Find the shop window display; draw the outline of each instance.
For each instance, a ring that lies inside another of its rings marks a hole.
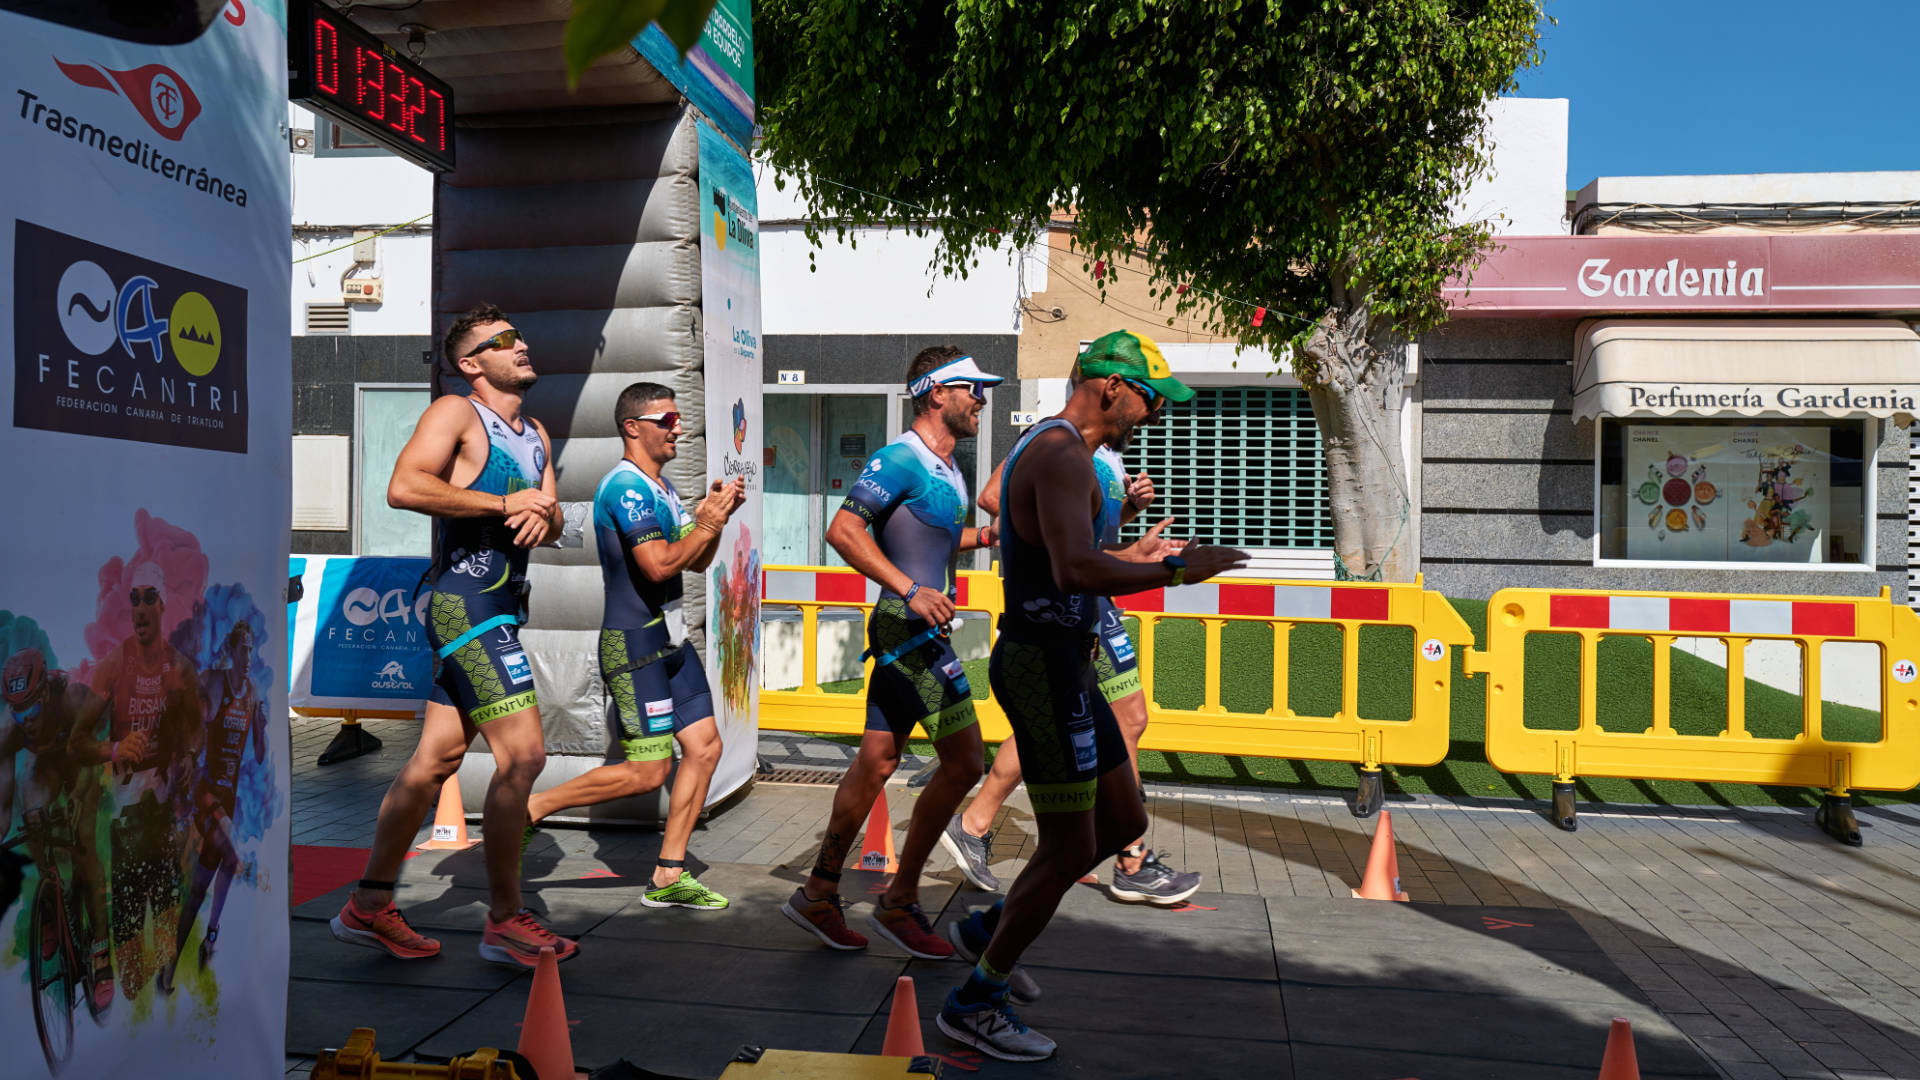
[[[1603,417],[1600,421],[1599,558],[1603,560],[1751,565],[1862,565],[1868,562],[1868,448],[1873,445],[1870,420],[1684,420]]]

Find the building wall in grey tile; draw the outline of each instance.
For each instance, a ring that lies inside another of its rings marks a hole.
[[[1575,354],[1575,331],[1580,319],[1461,319],[1443,325],[1420,338],[1421,362],[1458,360],[1489,361],[1569,361]]]
[[[1424,511],[1422,530],[1423,556],[1432,559],[1535,559],[1591,562],[1593,523],[1590,512],[1502,514]]]
[[[346,555],[352,553],[352,533],[348,531],[328,531],[294,530],[292,534],[291,552],[297,555]]]
[[[1571,368],[1561,361],[1534,363],[1485,364],[1477,363],[1423,363],[1421,378],[1423,401],[1428,406],[1475,408],[1514,412],[1552,410],[1571,411]]]
[[[1423,513],[1426,508],[1453,508],[1523,510],[1571,513],[1591,513],[1593,468],[1590,462],[1569,462],[1541,465],[1522,449],[1511,456],[1516,463],[1447,460],[1430,441],[1425,443],[1426,459],[1423,465],[1422,490]]]
[[[434,347],[428,335],[301,335],[292,337],[293,433],[349,435],[353,434],[354,386],[359,383],[426,383],[430,370],[422,355]]]
[[[1591,423],[1574,424],[1566,413],[1528,412],[1453,412],[1450,405],[1428,403],[1422,414],[1423,444],[1427,453],[1449,458],[1529,456],[1547,460],[1593,460],[1593,428]]]

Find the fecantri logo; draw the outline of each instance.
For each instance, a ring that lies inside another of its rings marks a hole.
[[[246,341],[247,295],[241,288],[20,220],[15,228],[15,424],[21,427],[241,453],[246,452],[248,431]]]

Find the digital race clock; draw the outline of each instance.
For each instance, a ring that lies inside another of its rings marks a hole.
[[[288,24],[290,99],[353,127],[392,151],[436,172],[454,169],[454,93],[449,85],[319,0],[291,0]]]

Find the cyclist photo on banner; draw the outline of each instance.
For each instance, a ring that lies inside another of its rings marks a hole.
[[[100,787],[98,766],[81,765],[69,748],[76,721],[91,697],[86,685],[57,668],[51,644],[33,620],[0,612],[0,641],[6,656],[0,663],[0,697],[6,709],[0,725],[0,919],[24,898],[26,906],[17,920],[13,954],[28,957],[35,1020],[48,1062],[64,1061],[72,1048],[72,1011],[79,997],[97,1022],[104,1019],[115,994],[106,905],[107,889],[96,840]]]

